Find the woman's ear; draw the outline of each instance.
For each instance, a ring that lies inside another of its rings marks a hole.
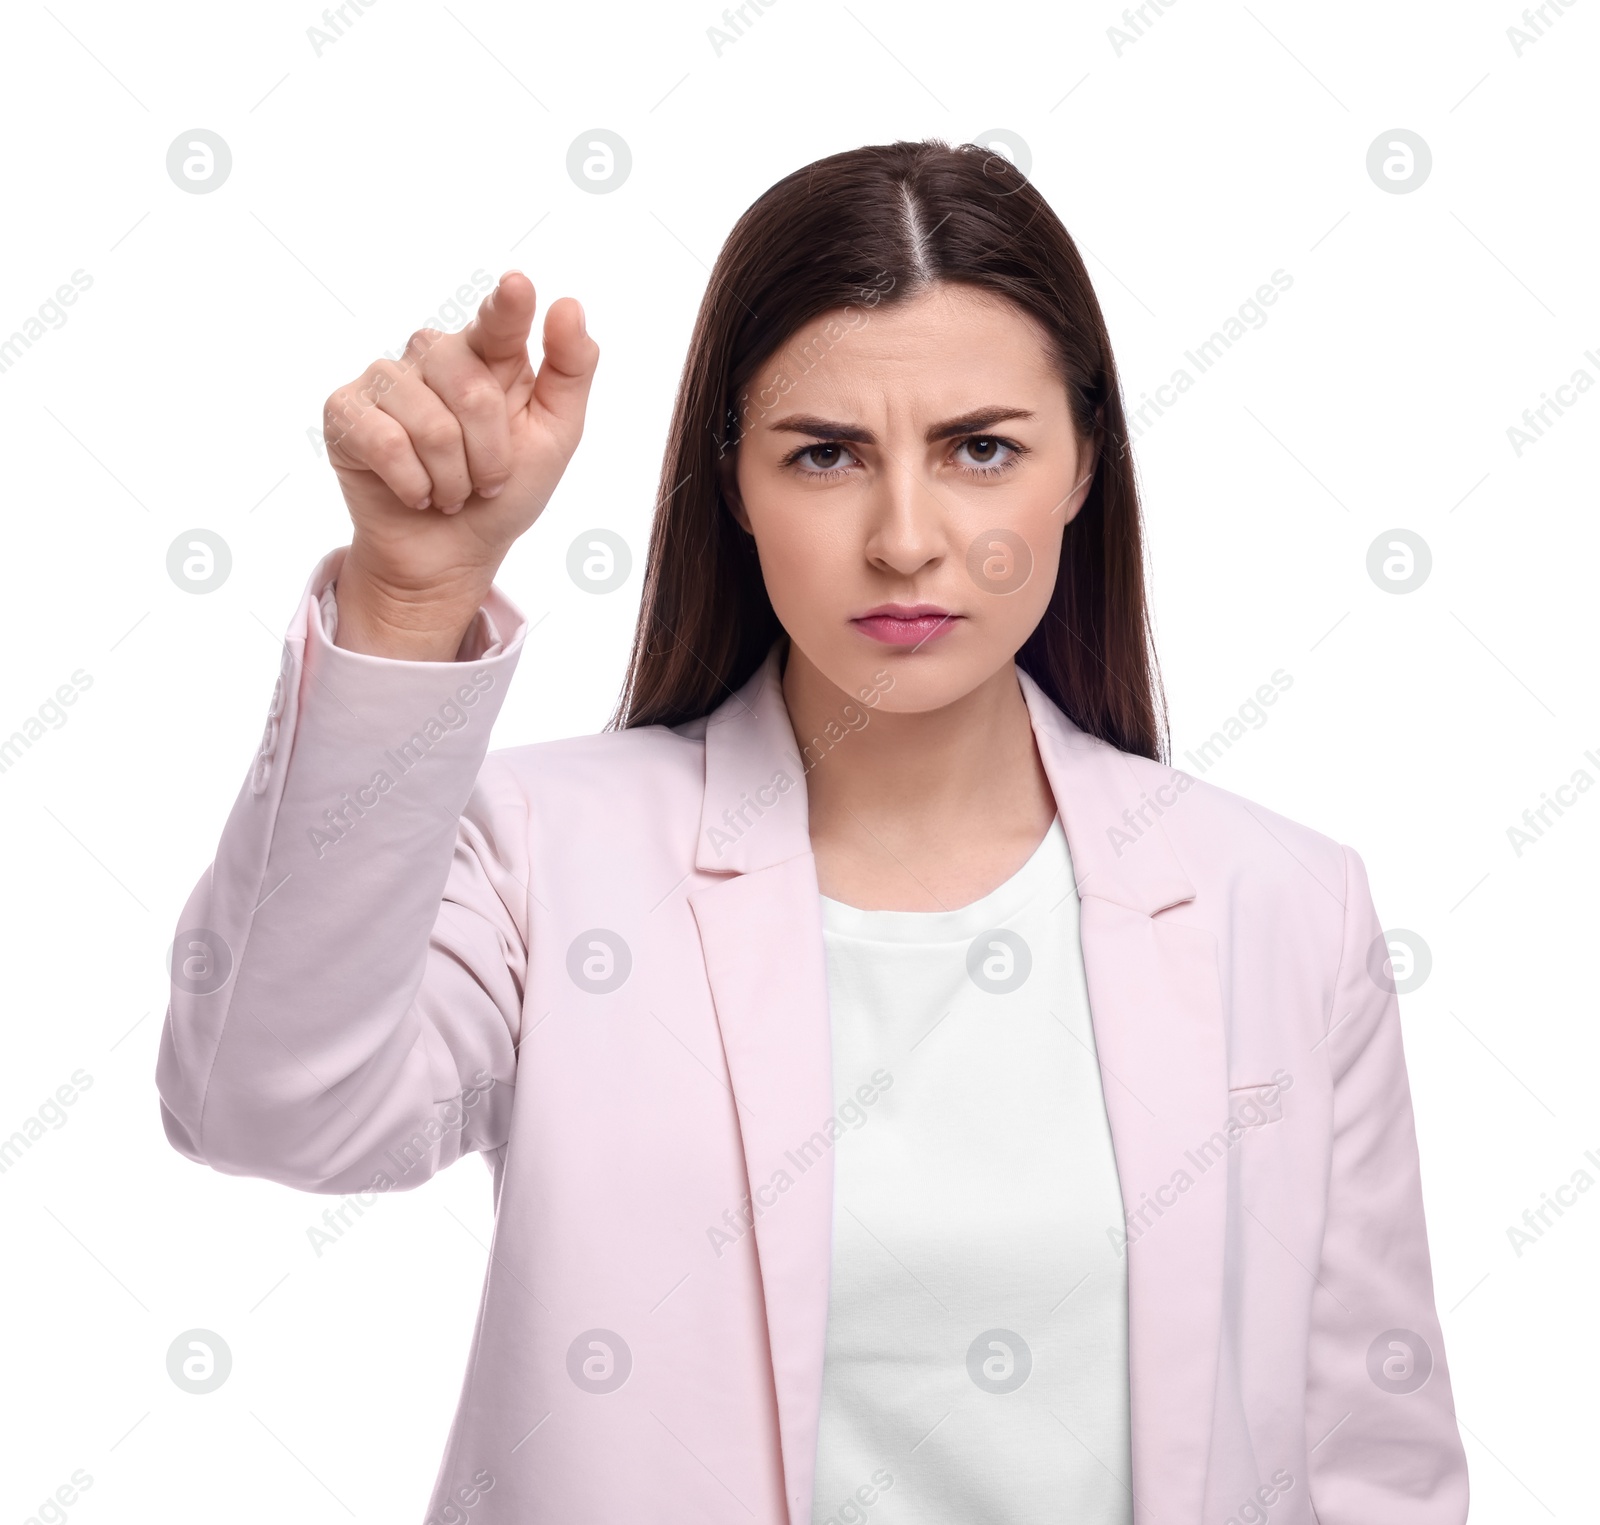
[[[1097,435],[1085,440],[1080,440],[1075,471],[1075,480],[1061,502],[1074,504],[1063,520],[1063,526],[1076,517],[1086,502],[1098,462]]]
[[[735,521],[744,532],[753,535],[748,516],[740,494],[737,479],[737,451],[723,453],[717,464],[718,482],[722,497]]]

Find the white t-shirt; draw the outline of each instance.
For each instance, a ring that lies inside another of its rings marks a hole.
[[[1131,1519],[1125,1264],[1108,1232],[1125,1221],[1090,1021],[1079,939],[1079,903],[1060,817],[1024,866],[989,896],[948,912],[867,911],[822,897],[832,1023],[834,1092],[844,1130],[835,1144],[833,1262],[812,1525],[1128,1525]]]

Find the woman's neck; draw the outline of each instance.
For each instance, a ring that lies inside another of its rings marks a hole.
[[[1025,863],[1048,829],[1057,809],[1035,745],[1027,703],[1010,662],[961,698],[938,710],[907,713],[866,705],[833,684],[791,644],[783,675],[783,691],[793,730],[804,751],[814,737],[838,736],[836,742],[806,752],[810,832],[822,894],[866,909],[941,910],[968,904],[998,887]]]

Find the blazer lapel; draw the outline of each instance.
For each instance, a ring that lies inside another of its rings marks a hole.
[[[1228,1098],[1224,1030],[1213,939],[1206,931],[1158,916],[1195,895],[1159,821],[1163,812],[1183,808],[1184,775],[1169,772],[1167,785],[1142,785],[1124,755],[1081,732],[1019,666],[1017,674],[1071,851],[1081,899],[1081,939],[1095,1038],[1126,1219],[1133,1475],[1136,1525],[1185,1525],[1200,1518],[1210,1441],[1222,1311],[1226,1176],[1196,1165],[1190,1152],[1226,1122]],[[695,867],[723,877],[690,893],[738,1112],[768,1328],[790,1525],[809,1525],[826,1334],[832,1242],[832,1152],[804,1169],[795,1152],[833,1113],[831,1046],[825,954],[802,761],[782,698],[778,641],[750,680],[708,718],[705,736],[706,781]]]
[[[1201,1167],[1192,1151],[1225,1124],[1228,1114],[1226,1048],[1214,940],[1205,930],[1164,919],[1157,913],[1194,898],[1194,889],[1174,854],[1159,818],[1169,810],[1182,810],[1190,780],[1171,771],[1162,785],[1141,784],[1124,754],[1078,730],[1026,672],[1018,670],[1042,760],[1070,845],[1081,901],[1080,933],[1093,1028],[1125,1212],[1129,1321],[1134,1520],[1182,1525],[1200,1520],[1209,1454],[1222,1313],[1227,1186],[1226,1171]]]
[[[800,1149],[833,1115],[830,1019],[818,884],[810,845],[804,769],[782,696],[776,644],[757,673],[709,718],[706,733],[706,785],[695,867],[730,875],[690,893],[738,1115],[767,1323],[790,1525],[809,1525],[822,1384],[832,1249],[832,1151],[804,1152]]]

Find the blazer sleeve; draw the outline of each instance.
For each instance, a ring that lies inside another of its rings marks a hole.
[[[1306,1409],[1311,1501],[1319,1525],[1460,1525],[1467,1518],[1467,1473],[1435,1305],[1423,1210],[1418,1153],[1397,1001],[1363,862],[1348,846],[1342,953],[1327,1041],[1333,1083],[1331,1161],[1326,1220],[1311,1322]]]
[[[347,546],[317,564],[290,628],[260,750],[223,829],[217,853],[183,908],[173,945],[171,993],[155,1072],[165,1132],[180,1153],[225,1173],[263,1177],[307,1191],[341,1193],[413,1188],[466,1152],[498,1149],[508,1135],[527,954],[526,821],[503,765],[485,760],[491,729],[518,661],[527,621],[499,589],[492,589],[453,662],[411,662],[351,652],[333,645],[337,614],[332,587]]]

